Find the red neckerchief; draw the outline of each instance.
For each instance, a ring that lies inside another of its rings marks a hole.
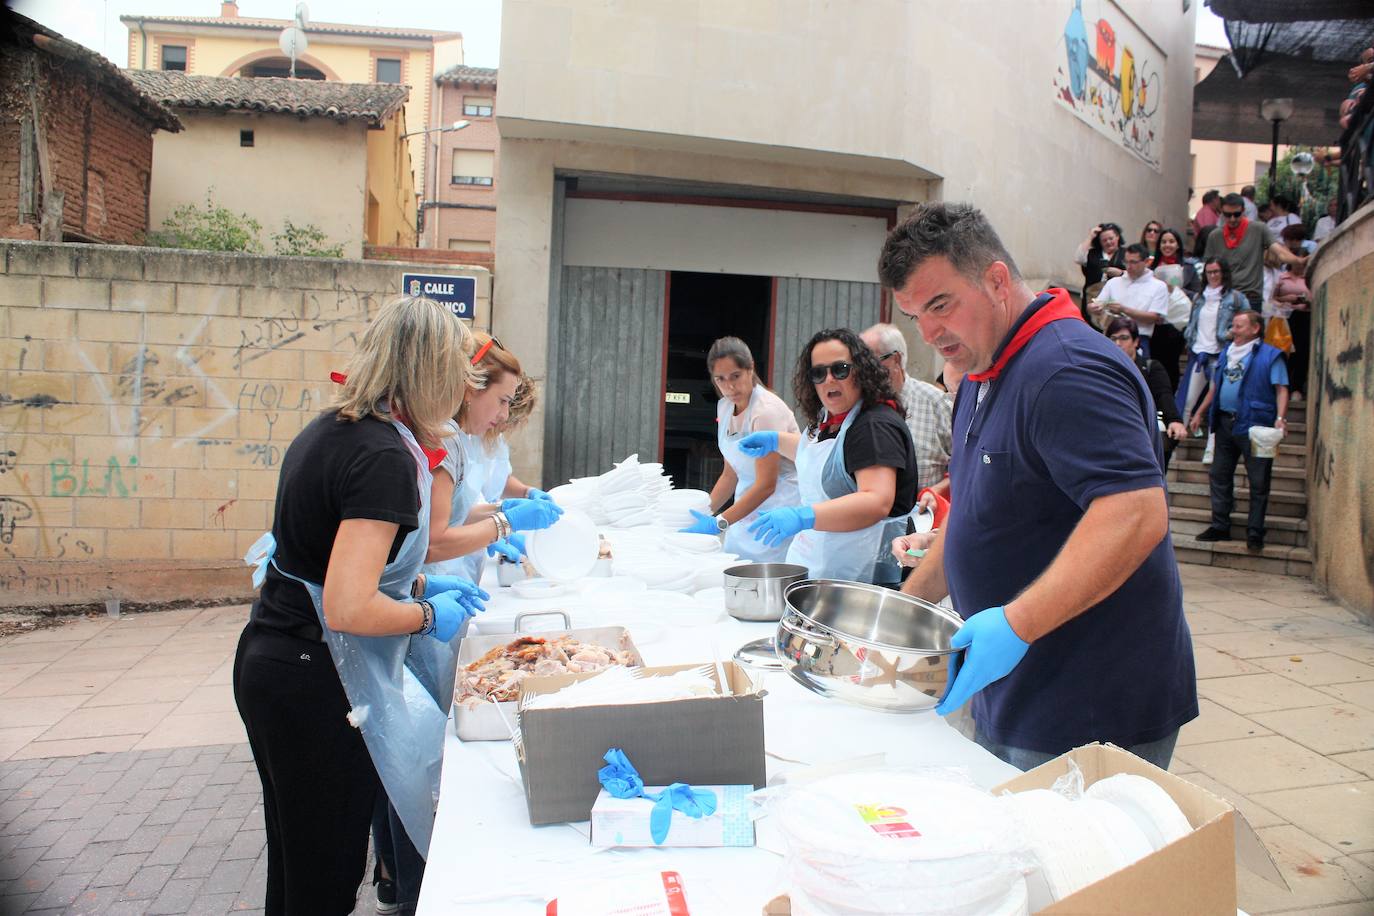
[[[447,454],[445,449],[430,449],[417,442],[426,458],[431,472],[438,468]],[[341,385],[346,383],[347,377],[344,373],[333,370],[330,374],[330,381]],[[402,414],[398,413],[395,417],[403,423],[407,422]]]
[[[1168,265],[1179,264],[1178,256],[1166,256],[1161,254],[1158,258],[1158,263]]]
[[[843,423],[850,411],[846,411],[836,415],[829,416],[820,423],[817,432],[818,435],[826,432],[831,429],[838,429]]]
[[[1244,238],[1249,221],[1248,218],[1242,217],[1233,233],[1229,220],[1222,228],[1223,239],[1226,249],[1235,249]]]
[[[967,378],[976,382],[990,381],[996,378],[1016,354],[1043,328],[1054,321],[1074,319],[1083,320],[1081,312],[1064,288],[1050,288],[1039,295],[1048,294],[1051,298],[1033,311],[1021,324],[1009,341],[1003,345],[992,366],[983,372],[969,374]]]

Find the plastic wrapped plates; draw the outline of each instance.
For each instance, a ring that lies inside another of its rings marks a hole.
[[[598,558],[599,542],[596,526],[588,516],[576,510],[567,510],[553,526],[531,532],[526,540],[529,558],[541,575],[556,582],[570,582],[588,575],[592,570]]]

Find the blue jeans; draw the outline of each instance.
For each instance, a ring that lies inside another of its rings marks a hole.
[[[1059,754],[1042,752],[1010,746],[993,741],[979,727],[975,734],[975,742],[1003,761],[1023,771],[1032,769],[1056,758]],[[1124,748],[1129,752],[1163,769],[1168,769],[1179,733],[1176,729],[1174,732],[1158,740]]]

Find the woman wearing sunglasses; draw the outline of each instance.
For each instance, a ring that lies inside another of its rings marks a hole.
[[[896,586],[900,570],[887,548],[893,538],[905,532],[905,519],[915,504],[917,481],[914,445],[888,374],[871,351],[851,329],[831,329],[817,333],[802,351],[794,378],[794,389],[806,432],[755,431],[740,442],[741,452],[756,459],[776,451],[796,463],[801,505],[766,510],[748,529],[751,534],[767,546],[794,537],[786,562],[806,566],[810,576]]]
[[[773,545],[765,545],[749,535],[747,529],[761,511],[777,507],[795,505],[799,498],[794,465],[775,454],[757,459],[745,455],[740,448],[741,438],[761,429],[797,434],[798,426],[787,404],[758,380],[750,347],[737,337],[722,337],[713,343],[707,355],[707,368],[720,397],[717,410],[717,440],[725,464],[711,492],[711,508],[713,512],[733,496],[733,505],[716,516],[692,510],[695,522],[681,531],[714,535],[725,531],[725,550],[751,562],[783,562],[790,544],[790,538]]]

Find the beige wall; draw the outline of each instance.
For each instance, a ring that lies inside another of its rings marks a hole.
[[[388,119],[380,129],[366,131],[366,176],[367,194],[379,201],[380,217],[375,235],[367,238],[367,243],[376,246],[414,247],[417,241],[416,218],[416,191],[408,141],[402,138],[407,128],[403,109]]]
[[[1190,140],[1192,163],[1190,186],[1194,189],[1194,195],[1189,204],[1189,215],[1195,214],[1201,205],[1202,194],[1215,188],[1223,194],[1238,193],[1244,185],[1257,184],[1258,173],[1267,172],[1272,150],[1271,145],[1205,140]],[[1195,67],[1198,81],[1204,80],[1219,63],[1224,50],[1199,47],[1196,54]],[[1278,154],[1281,159],[1289,147],[1280,143]]]
[[[272,251],[272,233],[280,232],[284,218],[298,224],[312,223],[326,233],[332,243],[343,243],[346,258],[361,257],[366,205],[367,154],[366,127],[360,120],[340,123],[324,118],[303,119],[281,115],[218,114],[178,111],[185,129],[175,134],[160,132],[155,136],[149,226],[155,232],[174,208],[184,204],[203,205],[208,188],[219,205],[249,215],[262,224],[262,241],[266,251]],[[240,147],[240,130],[254,130],[254,147]]]
[[[99,600],[162,601],[183,598],[239,598],[252,593],[240,556],[270,523],[282,456],[301,426],[333,400],[329,372],[344,368],[359,335],[382,304],[400,292],[402,272],[447,273],[477,277],[477,327],[490,327],[490,276],[486,270],[401,262],[267,257],[124,247],[0,242],[0,392],[0,507],[0,607]]]
[[[1122,2],[1120,6],[1167,56],[1160,172],[1082,123],[1056,101],[1049,88],[1064,51],[1058,46],[1071,3],[1016,4],[979,0],[952,7],[892,0],[826,5],[797,0],[596,6],[569,0],[504,0],[498,115],[501,137],[495,309],[497,331],[541,377],[545,365],[554,169],[674,178],[900,201],[970,199],[987,210],[1028,278],[1077,282],[1071,252],[1090,224],[1105,217],[1135,227],[1154,217],[1179,224],[1186,220],[1195,14],[1174,3]],[[539,429],[514,446],[518,471],[538,480]],[[929,365],[913,347],[913,369]]]
[[[1374,621],[1374,437],[1374,279],[1374,202],[1349,217],[1321,247],[1310,268],[1312,288],[1316,291],[1312,328],[1313,351],[1308,414],[1310,452],[1308,462],[1308,515],[1312,539],[1313,574],[1317,583],[1367,620]]]
[[[309,45],[302,61],[323,71],[327,79],[358,83],[376,82],[375,59],[379,56],[402,60],[401,82],[411,88],[404,107],[408,124],[425,125],[429,118],[431,89],[436,71],[433,43],[426,40],[398,40],[375,37],[338,36],[307,30]],[[279,30],[253,30],[207,26],[147,25],[148,43],[146,59],[139,29],[136,23],[130,28],[128,67],[158,69],[161,44],[188,45],[188,72],[216,76],[233,76],[258,57],[282,57],[278,42]],[[425,165],[425,136],[421,134],[408,139],[418,182]],[[462,63],[461,39],[452,39],[443,43],[443,58]]]

